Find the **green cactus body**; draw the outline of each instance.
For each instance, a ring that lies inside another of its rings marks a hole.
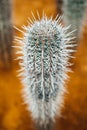
[[[12,28],[11,13],[11,1],[9,0],[0,0],[0,55],[3,62],[4,64],[5,62],[5,66],[9,66],[10,62],[12,58],[11,55],[11,49],[12,51],[11,47],[13,38]]]
[[[22,73],[21,71],[20,75],[22,76],[22,82],[24,85],[23,91],[24,99],[25,102],[28,106],[28,110],[32,111],[32,116],[38,126],[39,126],[38,129],[45,130],[50,130],[51,128],[51,123],[55,121],[55,117],[56,115],[60,116],[60,111],[63,104],[63,95],[65,94],[66,90],[64,86],[65,84],[65,80],[68,78],[67,73],[69,70],[68,66],[70,65],[68,61],[70,57],[70,53],[73,52],[72,48],[74,45],[70,43],[73,38],[72,36],[72,32],[68,32],[69,27],[63,27],[60,22],[59,24],[60,18],[54,20],[50,19],[47,19],[47,17],[43,17],[41,20],[37,21],[37,20],[30,26],[24,27],[25,31],[23,34],[24,36],[22,40],[19,40],[22,46],[19,46],[20,49],[21,47],[21,51],[17,52],[22,54],[23,55],[17,59],[22,59],[22,63],[20,63]]]
[[[76,33],[74,33],[74,37],[75,35],[77,39],[80,37],[80,33],[82,28],[83,19],[85,11],[87,0],[63,0],[63,7],[64,17],[64,21],[66,25],[72,25],[72,29],[76,29]]]

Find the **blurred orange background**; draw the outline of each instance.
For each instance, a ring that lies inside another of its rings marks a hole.
[[[62,110],[62,116],[61,118],[56,120],[55,129],[56,130],[87,130],[87,31],[86,20],[85,22],[83,32],[83,36],[81,39],[75,55],[76,58],[73,60],[74,64],[72,67],[73,73],[70,73],[70,80],[66,82],[67,89],[69,93],[65,96],[65,102],[64,107]],[[0,130],[36,130],[33,126],[33,122],[31,118],[30,114],[31,113],[26,110],[26,105],[23,104],[23,100],[21,94],[22,85],[17,77],[17,72],[16,72],[19,68],[18,61],[13,61],[13,67],[9,70],[5,70],[5,69],[1,67],[0,70]],[[27,25],[27,19],[28,17],[32,17],[31,12],[32,10],[36,16],[37,9],[41,16],[44,9],[45,14],[50,17],[51,15],[55,16],[58,12],[57,11],[57,5],[55,0],[23,0],[25,1],[19,0],[13,0],[12,3],[13,23],[16,27],[21,28],[22,25]],[[16,29],[15,31],[15,35],[21,36],[21,35]],[[15,57],[15,53],[13,57],[14,59]]]

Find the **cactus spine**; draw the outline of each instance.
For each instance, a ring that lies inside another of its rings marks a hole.
[[[77,40],[79,39],[82,27],[82,24],[85,11],[87,0],[63,0],[63,7],[64,17],[64,21],[66,25],[73,25],[72,28],[72,29],[76,29],[76,33],[73,34],[76,36]]]
[[[11,59],[11,49],[12,51],[11,46],[13,37],[12,30],[11,15],[11,1],[9,0],[0,0],[0,52],[1,58],[2,60],[5,65],[5,66],[9,67],[9,66]]]
[[[24,99],[25,102],[28,106],[28,110],[32,111],[32,116],[38,126],[38,129],[45,130],[50,130],[51,128],[51,122],[55,122],[55,117],[56,115],[60,116],[61,106],[62,108],[63,102],[63,95],[65,94],[66,90],[64,86],[65,84],[65,80],[68,78],[67,73],[69,70],[68,65],[69,67],[69,65],[68,61],[70,57],[70,53],[73,52],[72,48],[74,45],[70,43],[73,38],[72,36],[72,32],[68,32],[69,27],[63,27],[60,22],[61,17],[56,18],[55,20],[49,19],[45,16],[43,16],[43,18],[38,21],[36,19],[32,25],[30,26],[24,27],[25,29],[24,36],[22,40],[18,40],[21,44],[22,45],[18,47],[22,49],[18,52],[22,54],[23,55],[17,59],[22,59],[22,63],[20,63],[21,69],[20,71],[23,71],[19,74],[22,76],[22,82],[24,85],[23,91]]]

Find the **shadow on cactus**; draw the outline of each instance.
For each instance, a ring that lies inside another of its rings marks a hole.
[[[4,66],[8,68],[10,65],[12,58],[12,50],[11,52],[12,48],[11,45],[12,47],[13,33],[12,28],[11,13],[11,1],[9,0],[1,0],[0,3],[0,61],[2,61],[4,65]]]
[[[52,124],[54,124],[55,120],[55,116],[60,116],[61,114],[61,108],[63,105],[64,99],[64,95],[66,91],[65,85],[65,81],[68,77],[67,74],[70,70],[69,68],[70,64],[68,61],[70,57],[71,59],[71,54],[73,51],[72,47],[73,49],[74,44],[72,44],[74,37],[72,37],[73,31],[72,32],[68,32],[70,26],[64,28],[61,24],[61,17],[57,16],[54,20],[52,18],[48,18],[44,16],[40,19],[39,14],[38,16],[38,20],[36,20],[34,14],[33,17],[34,21],[29,21],[33,23],[29,26],[24,27],[25,31],[23,33],[23,38],[17,38],[18,42],[19,41],[20,45],[15,47],[22,49],[17,53],[23,54],[20,56],[22,57],[18,57],[18,59],[22,59],[22,62],[20,64],[21,68],[20,72],[22,72],[18,75],[22,76],[22,83],[24,84],[23,93],[24,102],[27,104],[28,108],[32,113],[32,117],[34,120],[38,130],[51,130],[52,128]]]

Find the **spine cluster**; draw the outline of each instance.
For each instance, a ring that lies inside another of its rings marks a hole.
[[[29,109],[32,113],[33,118],[39,126],[43,127],[44,130],[46,129],[47,130],[49,126],[50,122],[54,122],[55,121],[55,117],[56,115],[60,116],[61,106],[62,108],[63,102],[63,98],[66,91],[65,87],[65,80],[68,78],[67,73],[69,70],[68,66],[70,65],[68,61],[71,56],[72,51],[73,53],[72,47],[75,46],[71,43],[73,38],[72,36],[73,32],[68,32],[68,31],[70,27],[63,27],[60,22],[61,21],[61,17],[56,18],[55,20],[49,19],[45,16],[43,16],[43,18],[38,20],[40,21],[35,20],[34,23],[29,26],[24,27],[25,31],[23,34],[24,35],[23,39],[19,40],[21,44],[21,50],[17,53],[21,53],[23,55],[22,56],[18,58],[22,60],[20,64],[22,73],[21,71],[20,75],[22,76],[22,83],[24,84],[23,93],[24,100],[28,107],[28,111]]]

